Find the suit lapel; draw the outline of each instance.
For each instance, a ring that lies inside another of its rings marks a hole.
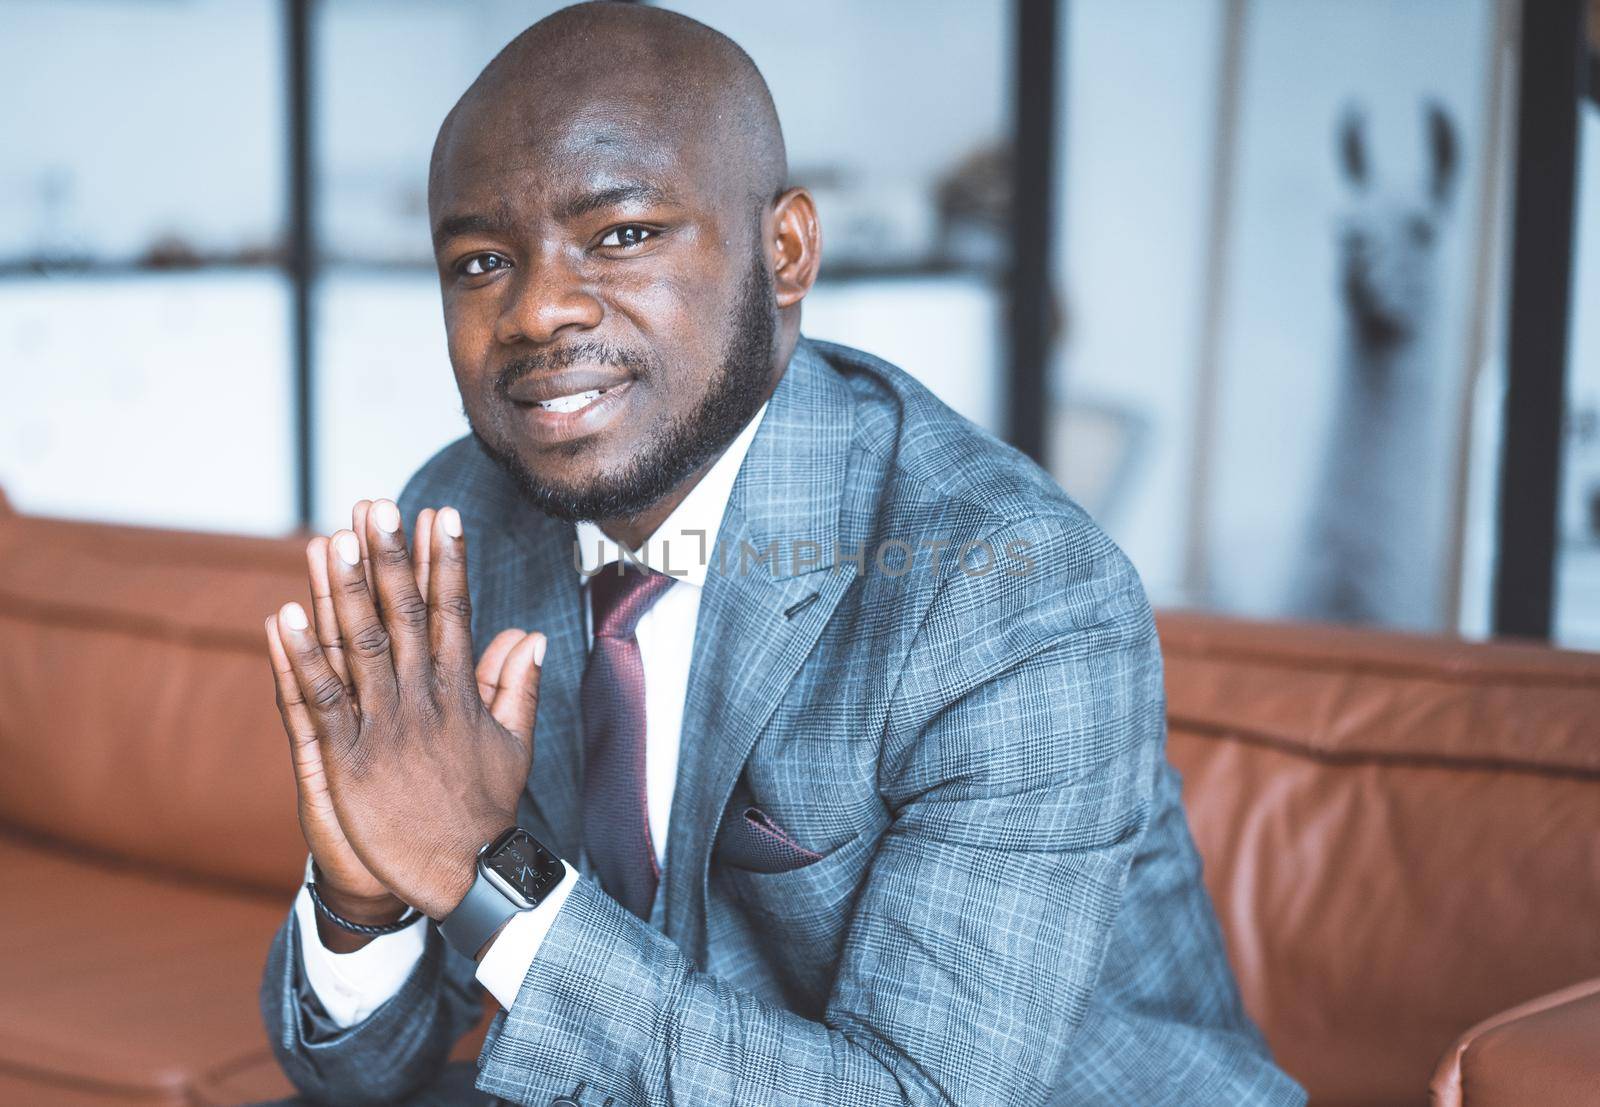
[[[749,753],[857,572],[854,561],[836,559],[841,543],[840,508],[853,432],[853,408],[847,387],[806,340],[801,339],[741,468],[723,518],[700,606],[684,714],[678,773],[670,822],[665,894],[666,932],[698,963],[704,965],[710,851],[723,810]]]

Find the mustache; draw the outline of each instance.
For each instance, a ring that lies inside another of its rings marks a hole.
[[[505,399],[510,388],[523,378],[534,373],[564,369],[576,364],[601,364],[627,368],[634,376],[643,378],[649,376],[649,363],[647,358],[637,352],[601,342],[583,341],[555,349],[526,354],[507,363],[497,375],[495,389]]]

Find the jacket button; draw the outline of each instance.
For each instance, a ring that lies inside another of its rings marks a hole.
[[[550,1107],[582,1107],[577,1101],[569,1097],[563,1096],[553,1099],[550,1104]]]

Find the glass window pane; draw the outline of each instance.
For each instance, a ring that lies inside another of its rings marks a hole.
[[[1052,468],[1057,479],[1126,549],[1155,600],[1170,603],[1185,598],[1184,539],[1197,403],[1198,348],[1202,340],[1208,212],[1205,201],[1213,175],[1223,4],[1182,0],[1136,3],[1067,4],[1058,46],[1064,69],[1055,208],[1057,288],[1066,323],[1058,349],[1050,430]]]
[[[1571,296],[1572,325],[1568,369],[1566,430],[1563,453],[1557,560],[1555,638],[1561,645],[1600,650],[1600,313],[1585,308],[1600,302],[1600,109],[1591,99],[1581,107],[1573,280]]]
[[[432,271],[378,272],[350,269],[329,273],[318,282],[316,343],[318,452],[315,526],[324,533],[350,525],[350,508],[358,499],[397,495],[410,475],[440,448],[468,431],[446,349],[438,280]]]
[[[205,272],[154,276],[83,276],[0,281],[0,365],[7,366],[0,415],[0,485],[16,507],[28,512],[217,531],[280,534],[295,524],[292,445],[292,402],[287,371],[288,297],[285,283],[275,274]]]
[[[63,261],[168,263],[196,259],[256,262],[279,251],[284,203],[282,6],[274,0],[187,0],[183,3],[112,0],[8,0],[0,10],[0,200],[0,267]]]

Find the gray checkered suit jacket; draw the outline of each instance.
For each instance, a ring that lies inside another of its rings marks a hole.
[[[1164,694],[1155,626],[1140,582],[1124,555],[1038,467],[953,413],[901,370],[850,348],[802,339],[738,475],[701,603],[665,869],[652,927],[618,906],[585,871],[550,931],[511,1010],[497,1017],[479,1059],[478,1089],[539,1107],[578,1091],[583,1104],[965,1104],[1299,1104],[1304,1093],[1276,1067],[1240,1004],[1164,749]],[[510,625],[550,636],[523,824],[568,860],[581,858],[579,684],[586,642],[571,529],[532,510],[469,438],[445,448],[413,477],[400,500],[408,523],[424,505],[456,504],[466,519],[477,647]],[[425,956],[399,994],[354,1028],[332,1028],[302,977],[292,914],[273,945],[261,1000],[282,1065],[306,1094],[340,1104],[392,1100],[428,1082],[480,1010],[472,966],[429,931]]]

